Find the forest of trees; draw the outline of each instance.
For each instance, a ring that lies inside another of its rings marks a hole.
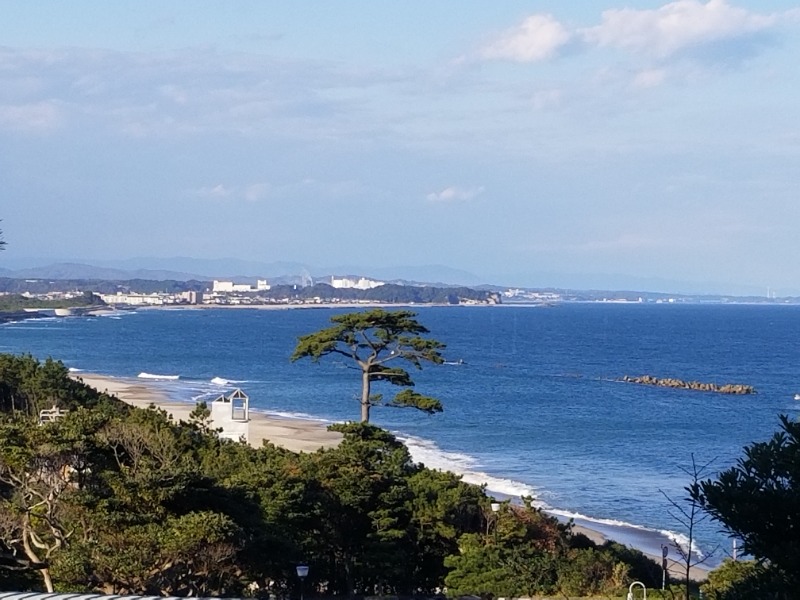
[[[9,312],[20,311],[27,308],[48,309],[67,307],[88,307],[105,306],[105,303],[97,296],[90,292],[85,292],[80,295],[67,300],[66,299],[52,300],[42,300],[15,294],[0,296],[0,312]]]
[[[173,423],[162,410],[134,408],[71,379],[62,363],[51,360],[41,363],[29,356],[0,355],[0,589],[73,591],[186,596],[297,596],[296,564],[309,564],[305,595],[346,596],[374,594],[420,595],[473,593],[497,596],[518,596],[536,593],[582,594],[621,592],[633,578],[655,585],[660,579],[659,567],[638,552],[610,543],[600,546],[532,506],[505,504],[494,514],[483,488],[462,482],[458,476],[413,463],[406,447],[388,432],[368,424],[352,423],[334,426],[345,435],[339,447],[299,455],[270,445],[258,448],[217,438],[199,409],[190,422]],[[60,419],[40,426],[37,412],[55,405],[69,412]]]
[[[336,288],[324,283],[320,283],[310,286],[296,289],[292,286],[283,285],[273,286],[268,292],[259,294],[273,299],[288,298],[312,299],[317,297],[323,300],[337,299],[344,301],[358,301],[362,300],[385,303],[417,303],[458,304],[460,300],[469,300],[477,302],[488,302],[497,297],[496,293],[464,287],[451,287],[419,286],[388,284],[365,290],[350,288]]]

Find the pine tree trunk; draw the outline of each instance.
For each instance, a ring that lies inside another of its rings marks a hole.
[[[361,407],[361,422],[365,423],[369,422],[370,404],[370,380],[368,367],[366,368],[362,368],[362,384]]]

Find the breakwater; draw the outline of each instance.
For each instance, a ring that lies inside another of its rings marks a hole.
[[[686,381],[674,378],[658,378],[650,375],[634,376],[627,375],[618,380],[628,383],[661,387],[728,394],[741,395],[755,394],[756,390],[753,386],[742,384],[726,384],[720,385],[715,383],[692,381]]]

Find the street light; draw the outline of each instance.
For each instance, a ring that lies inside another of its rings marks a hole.
[[[300,600],[303,600],[304,594],[303,595],[304,589],[304,583],[305,579],[308,575],[309,571],[309,567],[306,565],[296,565],[296,571],[297,575],[300,579],[301,583],[300,592]]]

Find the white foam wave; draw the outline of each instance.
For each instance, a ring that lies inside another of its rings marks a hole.
[[[689,547],[689,539],[686,535],[666,530],[659,530],[659,532],[667,537],[675,544],[681,547],[681,548],[685,553]],[[691,554],[701,559],[706,557],[702,551],[693,540],[691,546]]]
[[[228,386],[234,384],[245,383],[245,381],[239,380],[231,380],[220,377],[214,377],[209,381],[213,384],[220,386]]]
[[[545,505],[543,507],[550,514],[568,519],[580,520],[590,525],[593,524],[617,528],[630,529],[657,534],[665,537],[681,547],[685,551],[689,546],[689,538],[683,534],[667,530],[650,528],[645,526],[634,524],[624,521],[613,519],[591,517],[581,513],[552,508]],[[704,558],[704,554],[693,540],[692,547],[692,554],[700,558]]]
[[[485,485],[488,491],[514,500],[523,497],[534,497],[533,505],[544,510],[549,514],[566,519],[580,520],[590,526],[594,525],[623,529],[629,529],[661,535],[684,549],[688,548],[688,539],[685,535],[667,530],[659,530],[614,519],[592,517],[576,512],[553,508],[541,499],[541,491],[534,486],[507,478],[497,477],[481,471],[475,459],[468,455],[444,451],[431,441],[410,436],[403,436],[395,432],[399,440],[406,444],[413,460],[431,468],[449,471],[461,475],[463,481],[477,485]],[[692,553],[700,559],[704,556],[697,544],[692,543]]]
[[[580,520],[607,526],[616,527],[632,528],[644,531],[658,532],[658,530],[652,529],[639,525],[632,524],[624,521],[614,519],[591,517],[578,512],[568,511],[545,506],[544,508],[551,514],[568,519],[573,519]]]
[[[220,390],[215,390],[213,391],[204,391],[191,395],[190,398],[191,402],[196,403],[201,401],[204,402],[211,402],[215,400],[225,394],[221,394]],[[191,393],[197,390],[190,390]]]
[[[304,413],[295,412],[277,411],[262,409],[255,409],[250,412],[255,412],[266,415],[289,419],[298,419],[306,421],[310,421],[327,424],[332,424],[334,421],[311,415]]]
[[[84,370],[79,368],[71,367],[69,367],[68,371],[71,373],[83,372]]]
[[[172,375],[152,374],[144,372],[140,372],[137,377],[142,379],[165,380],[176,380],[180,379],[180,375]]]
[[[99,309],[91,312],[91,316],[95,317],[99,317],[116,319],[120,319],[124,316],[135,314],[135,311],[129,310],[107,309]]]
[[[477,485],[486,485],[487,490],[510,497],[537,496],[537,491],[533,486],[506,478],[496,477],[479,470],[479,466],[473,457],[464,454],[444,451],[432,441],[408,436],[404,436],[396,434],[398,438],[407,446],[413,460],[430,468],[453,472],[460,475],[465,482]]]

